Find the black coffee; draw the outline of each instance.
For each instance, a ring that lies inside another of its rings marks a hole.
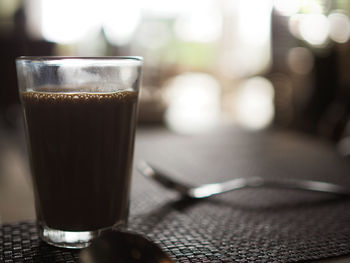
[[[45,223],[49,228],[71,231],[84,231],[100,229],[125,222],[128,213],[129,193],[131,175],[135,125],[137,114],[137,93],[132,91],[124,91],[112,93],[64,93],[55,91],[55,93],[43,92],[23,92],[21,96],[25,111],[25,117],[28,133],[29,149],[38,220]]]

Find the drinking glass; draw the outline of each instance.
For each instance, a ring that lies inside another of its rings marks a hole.
[[[70,248],[82,248],[88,246],[92,239],[100,235],[104,231],[115,227],[125,228],[128,218],[130,185],[131,179],[138,98],[141,77],[142,59],[138,57],[20,57],[16,61],[20,97],[25,119],[26,135],[35,200],[35,205],[40,237],[46,242],[56,246]]]

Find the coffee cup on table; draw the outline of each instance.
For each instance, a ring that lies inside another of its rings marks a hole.
[[[104,231],[115,227],[126,228],[129,206],[129,197],[132,169],[135,130],[137,115],[138,96],[140,85],[142,58],[135,57],[19,57],[16,62],[20,97],[25,119],[26,134],[35,200],[35,205],[40,238],[48,243],[57,246],[71,248],[82,248],[88,246],[92,239],[98,236]]]

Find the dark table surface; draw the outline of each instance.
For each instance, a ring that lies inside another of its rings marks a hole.
[[[350,244],[350,200],[331,195],[292,190],[266,189],[247,189],[228,193],[200,201],[189,201],[181,198],[178,194],[165,189],[134,172],[131,201],[130,228],[143,233],[158,243],[179,262],[293,262],[302,261],[325,262],[350,262]],[[191,135],[177,135],[158,127],[138,128],[136,144],[135,163],[142,159],[146,160],[179,179],[189,184],[197,184],[221,181],[236,177],[252,176],[298,178],[321,180],[350,186],[350,162],[337,154],[333,145],[307,136],[284,131],[247,132],[231,127],[222,127],[214,132],[197,136]],[[76,261],[78,252],[56,249],[42,243],[37,239],[33,201],[22,131],[4,130],[0,130],[0,223],[0,260],[32,262],[50,260],[54,262]]]

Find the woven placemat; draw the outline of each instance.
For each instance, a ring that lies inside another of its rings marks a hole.
[[[178,194],[164,189],[135,172],[133,183],[130,224],[130,229],[143,233],[156,242],[178,262],[295,262],[321,259],[350,254],[350,200],[331,195],[291,190],[263,189],[251,189],[241,190],[198,201],[182,199]],[[136,150],[136,161],[142,158],[156,165],[184,182],[196,184],[242,176],[290,177],[323,180],[350,186],[349,162],[338,157],[332,147],[309,138],[277,132],[263,134],[245,133],[233,130],[195,137],[173,135],[165,131],[139,131]],[[45,244],[38,239],[36,226],[34,222],[17,223],[0,226],[0,262],[78,262],[78,251],[55,248]]]

